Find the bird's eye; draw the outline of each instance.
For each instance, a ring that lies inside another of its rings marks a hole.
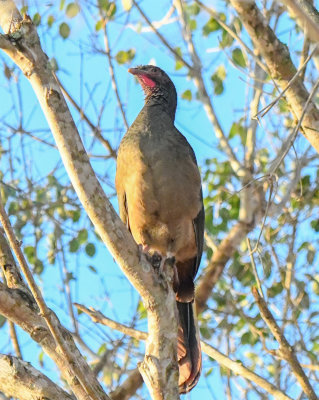
[[[156,68],[154,66],[152,69],[151,67],[151,72],[156,72]]]

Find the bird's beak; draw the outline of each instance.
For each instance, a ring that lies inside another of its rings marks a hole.
[[[142,71],[138,68],[129,68],[128,71],[130,73],[133,75],[141,75],[142,73]]]

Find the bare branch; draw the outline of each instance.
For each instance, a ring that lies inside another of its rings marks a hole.
[[[182,0],[176,0],[175,2],[181,21],[185,38],[188,44],[188,49],[194,66],[190,72],[194,79],[195,84],[199,92],[199,96],[202,101],[207,115],[214,128],[215,135],[220,142],[220,145],[227,155],[233,170],[237,175],[242,177],[247,175],[248,171],[241,165],[229,143],[218,119],[207,91],[202,75],[202,68],[200,59],[198,55],[192,38],[192,34],[187,23]]]
[[[56,316],[50,311],[51,322],[55,327],[64,342],[65,347],[69,358],[65,358],[57,348],[56,344],[47,325],[42,317],[39,313],[39,309],[31,293],[27,288],[22,279],[11,253],[10,249],[6,240],[0,231],[0,263],[6,278],[6,282],[8,286],[7,291],[5,285],[0,285],[0,291],[2,290],[3,299],[1,300],[0,313],[5,316],[11,321],[20,326],[29,333],[32,338],[42,346],[44,350],[56,363],[75,394],[80,399],[89,399],[76,378],[72,369],[85,371],[87,378],[91,383],[91,385],[98,384],[94,375],[84,359],[79,352],[75,345],[71,334],[61,326]],[[98,399],[108,399],[100,387],[101,395]],[[73,368],[70,367],[70,362],[74,363]],[[0,213],[2,207],[0,202]],[[10,293],[12,297],[9,300]],[[96,390],[95,386],[91,386]]]
[[[271,28],[265,23],[265,19],[254,2],[255,1],[229,0],[237,12],[256,47],[256,48],[263,57],[271,73],[273,78],[281,89],[285,89],[289,81],[293,78],[296,73],[296,69],[292,62],[289,52],[286,47],[278,39]],[[303,133],[318,153],[319,151],[319,112],[314,103],[310,102],[308,109],[304,116],[302,126]],[[286,92],[286,98],[289,105],[296,118],[300,119],[305,104],[309,96],[301,78],[299,76]]]
[[[232,360],[228,357],[220,352],[215,348],[205,342],[201,341],[202,351],[217,361],[221,365],[235,373],[255,383],[279,400],[291,400],[291,398],[283,393],[283,392],[261,377],[248,369],[238,362]],[[77,308],[89,315],[95,323],[97,322],[128,335],[138,340],[146,340],[147,336],[147,333],[126,326],[109,319],[100,312],[91,308],[90,310],[84,306],[79,304],[75,304]]]
[[[15,357],[0,354],[0,389],[6,396],[18,398],[21,400],[47,399],[54,400],[74,400],[73,397],[63,390],[30,364]]]
[[[22,355],[20,346],[17,335],[15,325],[10,320],[9,322],[9,329],[11,341],[15,352],[18,358],[20,358],[22,361]]]
[[[315,42],[319,42],[319,16],[318,12],[313,5],[309,1],[305,0],[281,0],[287,7],[297,17],[298,21],[305,33],[311,40]]]
[[[80,368],[78,366],[74,358],[74,354],[70,352],[61,332],[59,328],[59,322],[52,312],[47,306],[27,264],[21,249],[19,243],[15,237],[11,224],[3,206],[1,196],[0,197],[0,221],[5,231],[12,249],[14,252],[19,263],[19,265],[27,281],[33,296],[46,323],[63,356],[69,365],[70,370],[77,376],[82,386],[90,397],[97,400],[101,398],[109,399],[108,397],[103,391],[93,374],[87,374]]]
[[[274,385],[248,369],[242,364],[236,361],[231,360],[230,358],[225,355],[221,353],[215,348],[211,346],[204,342],[201,342],[202,348],[205,353],[217,361],[221,365],[229,369],[233,372],[253,382],[262,388],[279,400],[291,400],[291,398],[284,393]]]
[[[92,308],[88,308],[83,305],[74,302],[75,307],[76,307],[83,312],[90,316],[93,322],[97,322],[104,325],[121,332],[125,334],[138,340],[146,340],[148,336],[146,332],[136,330],[125,325],[114,321],[110,319],[105,316],[99,311]]]
[[[80,115],[90,127],[94,135],[102,144],[109,152],[111,156],[112,157],[116,159],[116,153],[115,151],[108,140],[103,136],[99,128],[95,126],[91,120],[88,117],[84,111],[77,103],[74,98],[73,98],[69,92],[61,82],[57,76],[55,74],[55,77],[61,88],[63,92],[67,98],[76,109],[79,113]]]
[[[191,71],[193,71],[193,66],[188,63],[175,49],[171,47],[171,46],[162,34],[156,29],[151,21],[140,7],[136,1],[132,0],[132,2],[136,8],[137,8],[141,15],[150,27],[155,34],[159,37],[161,41],[169,51]]]
[[[129,373],[129,375],[123,383],[112,392],[110,394],[112,400],[127,400],[131,398],[136,392],[139,387],[143,385],[143,380],[140,373],[138,369],[135,369]]]
[[[108,59],[109,65],[109,69],[112,82],[113,89],[115,93],[118,105],[120,109],[125,127],[126,127],[127,130],[129,127],[124,110],[122,102],[120,98],[118,86],[115,75],[114,69],[113,62],[110,49],[109,38],[107,30],[107,21],[105,21],[104,24],[104,30],[103,28],[104,35],[104,39],[106,54]]]
[[[260,295],[257,289],[253,287],[253,294],[259,308],[261,316],[265,322],[279,344],[279,349],[278,351],[280,356],[289,363],[290,366],[300,385],[310,400],[318,400],[318,399],[309,381],[298,360],[296,356],[293,348],[288,342],[284,335],[267,306],[266,302],[264,300]]]
[[[255,225],[239,221],[236,225],[234,225],[228,234],[218,246],[216,251],[213,254],[197,285],[195,299],[197,312],[199,313],[203,311],[215,285],[222,273],[226,264],[234,254],[240,244],[246,237],[248,233],[252,230]]]

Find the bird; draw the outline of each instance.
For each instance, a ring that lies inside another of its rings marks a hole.
[[[160,267],[167,258],[174,259],[174,269],[173,288],[175,292],[179,319],[178,330],[177,356],[179,368],[179,393],[187,393],[196,385],[200,377],[202,361],[198,326],[194,304],[195,287],[194,282],[202,257],[204,237],[204,222],[205,218],[200,174],[194,152],[187,140],[174,125],[177,102],[177,93],[173,82],[161,68],[151,65],[132,67],[127,71],[135,76],[143,89],[145,96],[144,106],[122,139],[118,151],[115,183],[119,206],[120,217],[131,233],[135,241],[145,253],[157,260],[161,260]]]

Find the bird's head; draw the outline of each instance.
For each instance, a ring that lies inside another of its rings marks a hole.
[[[161,101],[167,104],[172,114],[175,115],[176,108],[177,102],[177,96],[175,87],[173,83],[167,74],[163,70],[158,67],[151,65],[147,65],[143,66],[139,66],[128,70],[131,74],[135,75],[141,85],[146,96],[146,102],[151,99]]]

